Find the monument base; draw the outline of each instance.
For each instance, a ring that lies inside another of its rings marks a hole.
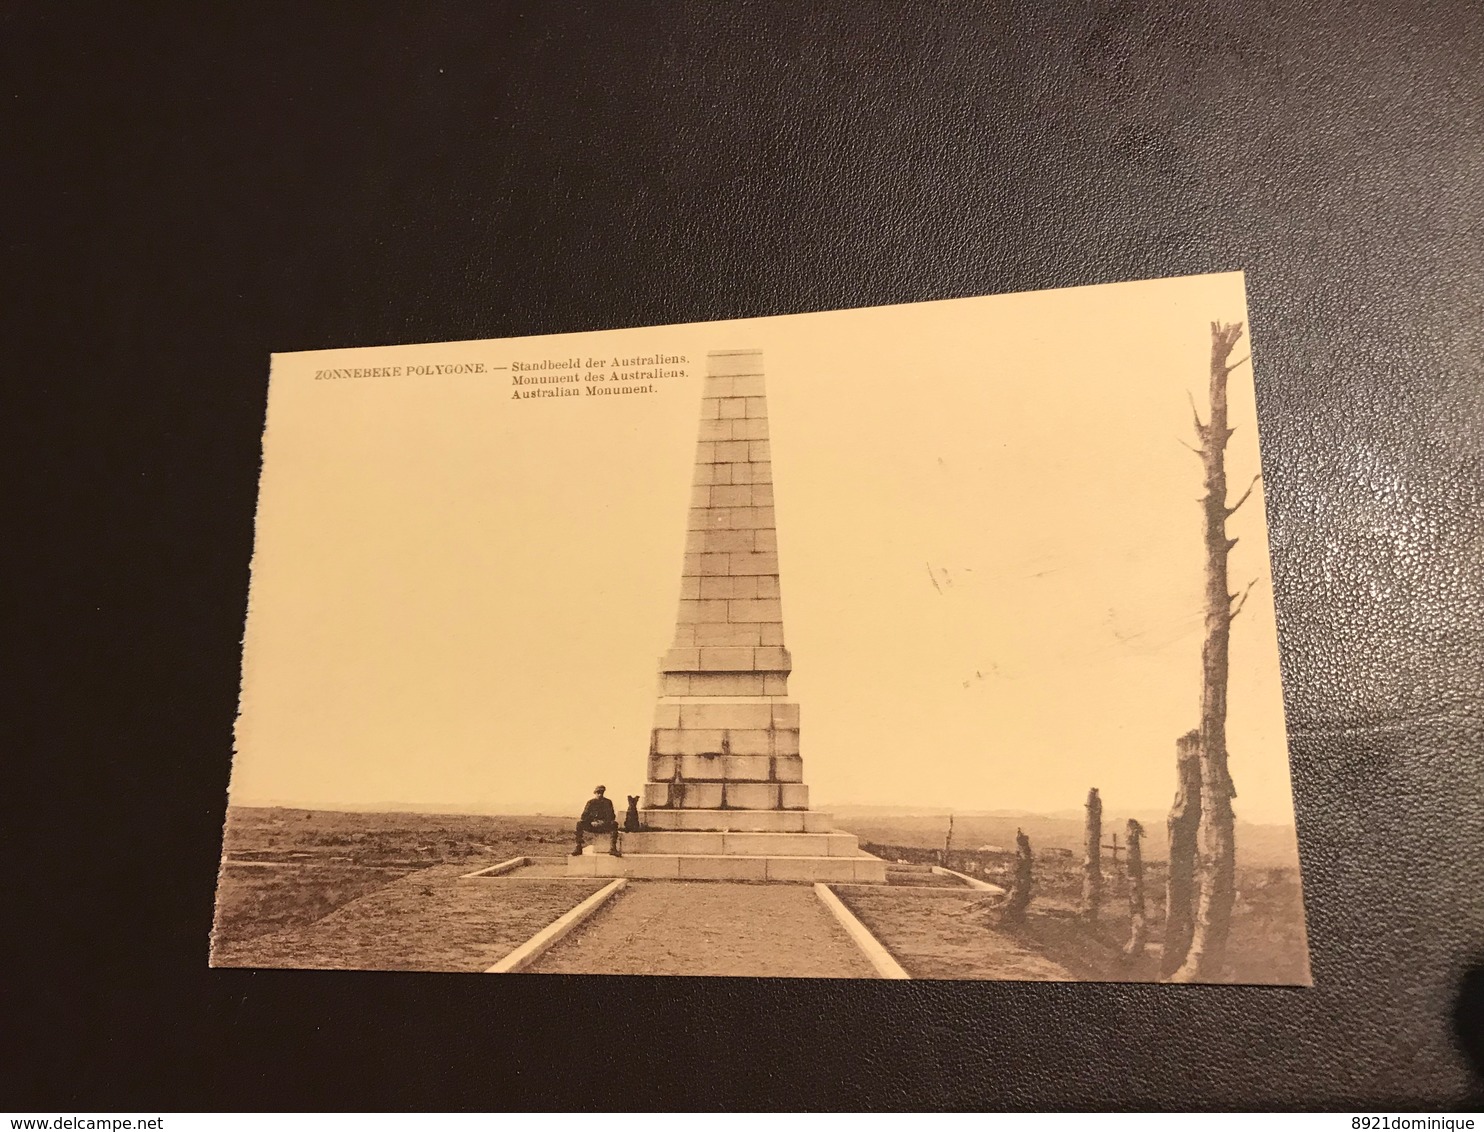
[[[830,815],[805,812],[753,811],[648,811],[645,816],[651,830],[622,834],[622,858],[595,851],[568,858],[568,875],[689,880],[737,880],[803,883],[886,883],[886,862],[860,850],[856,836],[837,831],[722,829],[694,830],[655,830],[653,819],[663,812],[691,816],[710,813],[713,821],[732,820],[743,826],[757,824],[755,819],[815,817],[827,830]]]
[[[886,880],[886,862],[864,853],[854,857],[737,856],[725,855],[632,854],[616,857],[600,853],[568,858],[568,875],[588,877],[623,877],[647,879],[734,881],[764,881],[794,883],[861,883],[884,884]]]
[[[833,829],[833,816],[827,813],[807,810],[717,810],[695,809],[648,809],[643,812],[642,820],[651,830],[680,831],[794,832],[827,833]]]

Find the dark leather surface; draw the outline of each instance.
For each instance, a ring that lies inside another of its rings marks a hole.
[[[7,150],[6,383],[25,439],[23,563],[37,569],[14,603],[27,631],[8,770],[24,813],[7,832],[7,888],[23,955],[6,975],[12,1052],[7,1102],[24,1108],[1318,1106],[1386,1109],[1477,1104],[1479,1087],[1454,1034],[1460,986],[1484,949],[1484,580],[1484,198],[1484,30],[1478,5],[1281,0],[1207,5],[1048,2],[1029,4],[724,3],[607,5],[257,6],[208,18],[182,7],[6,5],[0,42]],[[496,336],[812,310],[1233,269],[1247,270],[1315,985],[1314,989],[522,979],[207,970],[205,960],[236,687],[269,351]]]

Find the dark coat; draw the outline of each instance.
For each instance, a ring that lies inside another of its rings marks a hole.
[[[616,819],[613,803],[605,796],[591,798],[585,806],[580,819],[583,824],[593,822],[615,823]]]

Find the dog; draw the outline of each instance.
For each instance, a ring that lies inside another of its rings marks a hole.
[[[639,796],[627,796],[627,810],[624,818],[623,827],[624,832],[640,832],[643,828],[638,811]]]

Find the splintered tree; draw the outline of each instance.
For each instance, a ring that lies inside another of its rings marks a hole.
[[[1226,536],[1226,521],[1251,495],[1257,476],[1234,505],[1228,506],[1224,450],[1233,431],[1228,425],[1227,378],[1245,359],[1229,365],[1226,361],[1243,332],[1242,324],[1211,323],[1212,342],[1209,384],[1210,419],[1203,425],[1192,401],[1192,410],[1204,472],[1205,494],[1200,501],[1204,516],[1205,566],[1205,637],[1202,653],[1203,679],[1200,728],[1201,863],[1200,886],[1193,936],[1185,961],[1171,978],[1178,982],[1213,981],[1221,975],[1235,894],[1235,851],[1231,800],[1236,792],[1228,771],[1226,729],[1230,626],[1252,589],[1250,584],[1240,597],[1229,592],[1228,556],[1237,541]]]
[[[1127,875],[1129,882],[1130,938],[1124,949],[1125,956],[1135,958],[1143,954],[1147,937],[1147,929],[1141,842],[1144,832],[1142,825],[1131,817],[1126,824]]]
[[[1012,887],[1002,911],[1002,919],[1009,922],[1021,922],[1033,896],[1033,861],[1031,845],[1027,836],[1021,829],[1017,829],[1016,840],[1016,858]]]
[[[1185,961],[1192,940],[1198,893],[1198,864],[1201,791],[1200,732],[1193,729],[1177,741],[1177,792],[1167,822],[1169,844],[1164,941],[1162,946],[1160,972],[1166,978],[1174,974]]]
[[[1090,788],[1086,803],[1085,852],[1083,867],[1083,889],[1081,911],[1086,920],[1095,923],[1098,918],[1102,892],[1102,878],[1100,861],[1102,805],[1097,788]]]

